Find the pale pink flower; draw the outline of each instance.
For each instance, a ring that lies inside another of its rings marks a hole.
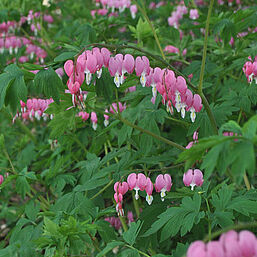
[[[91,119],[92,123],[92,127],[95,131],[97,128],[97,116],[95,112],[91,112]]]
[[[155,183],[155,188],[156,192],[161,192],[161,200],[164,201],[164,198],[166,194],[166,191],[170,191],[172,184],[172,180],[170,175],[168,174],[162,175],[164,174],[161,174],[157,176]]]
[[[198,10],[196,9],[191,9],[190,12],[190,16],[189,17],[194,20],[199,18]]]
[[[144,174],[140,173],[139,174],[133,173],[132,173],[128,176],[127,181],[129,188],[129,190],[133,190],[134,189],[136,191],[135,198],[137,200],[139,199],[138,190],[144,191],[146,186],[147,180]]]
[[[153,193],[153,184],[150,179],[149,176],[146,181],[146,185],[145,190],[147,194],[146,199],[146,200],[149,205],[151,205],[151,204],[153,200],[152,191]]]
[[[203,182],[204,182],[203,177],[203,176],[202,172],[198,169],[193,169],[195,170],[189,169],[185,174],[184,172],[183,181],[186,187],[187,186],[191,186],[191,190],[193,190],[195,186],[202,186]]]
[[[140,77],[140,82],[143,87],[145,87],[146,83],[146,76],[149,74],[150,70],[150,66],[148,58],[144,56],[140,57],[139,56],[136,58],[135,65],[135,71],[137,76]]]

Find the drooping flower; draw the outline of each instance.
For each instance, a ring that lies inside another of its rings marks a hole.
[[[157,176],[155,183],[155,188],[156,192],[161,192],[161,200],[164,201],[164,198],[166,194],[166,191],[170,191],[172,184],[172,180],[170,175],[168,174],[162,175],[164,174],[161,174]]]
[[[143,87],[145,87],[146,83],[146,75],[148,75],[150,71],[150,66],[148,58],[144,56],[142,56],[142,58],[138,56],[136,59],[135,64],[135,71],[137,76],[140,77],[140,82]]]
[[[137,11],[137,6],[135,5],[131,5],[130,8],[131,15],[132,19],[135,19],[136,18],[136,14],[138,10]]]
[[[219,240],[221,243],[226,253],[226,256],[233,257],[241,257],[242,255],[240,246],[238,240],[238,234],[236,231],[232,230],[224,234],[222,234]]]
[[[196,241],[192,243],[189,247],[187,253],[187,257],[207,257],[206,249],[205,244],[203,241]]]
[[[0,176],[0,185],[3,183],[4,179],[4,178],[1,174]]]
[[[153,190],[153,184],[150,179],[149,176],[146,181],[146,185],[145,190],[147,194],[146,199],[147,202],[150,206],[153,200],[152,192]]]
[[[95,112],[91,112],[91,119],[92,123],[92,127],[95,131],[97,128],[97,116]]]
[[[256,250],[257,240],[255,236],[252,232],[244,230],[239,233],[239,244],[241,251],[243,257],[256,257],[257,253]]]
[[[189,17],[194,20],[199,18],[198,10],[196,9],[192,9],[191,8]]]
[[[115,82],[116,87],[120,87],[121,82],[122,68],[123,56],[121,54],[117,54],[115,57],[111,57],[109,61],[109,65],[108,68],[111,76],[114,77],[114,84]]]
[[[104,122],[104,126],[107,127],[109,124],[109,115],[104,114],[104,120],[105,118]],[[105,109],[105,113],[108,113],[108,109]]]
[[[191,190],[193,190],[195,186],[202,186],[203,182],[204,182],[203,178],[203,174],[202,174],[201,170],[197,169],[189,169],[185,174],[184,172],[183,181],[186,187],[187,186],[191,186]]]
[[[139,199],[138,190],[144,191],[146,187],[147,180],[144,174],[140,173],[139,174],[133,173],[132,173],[128,176],[127,181],[128,185],[130,190],[134,190],[133,189],[136,191],[135,198],[137,200]]]
[[[125,182],[116,182],[114,185],[114,192],[115,190],[114,198],[116,202],[116,210],[119,216],[124,216],[124,211],[122,207],[123,197],[123,196],[128,190],[128,184]]]

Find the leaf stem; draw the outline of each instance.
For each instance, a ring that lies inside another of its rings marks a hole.
[[[251,186],[248,178],[246,173],[244,173],[244,180],[246,187],[248,191],[251,189]]]
[[[135,250],[140,254],[147,257],[149,257],[151,256],[137,249],[130,245],[126,244],[125,246],[134,250]]]
[[[163,137],[153,133],[150,131],[136,125],[127,120],[120,115],[120,116],[110,113],[104,112],[100,109],[89,106],[92,110],[96,110],[101,113],[110,116],[119,120],[125,124],[144,133],[149,135],[157,139],[158,140],[170,145],[174,147],[183,151],[186,149],[182,146],[174,142]]]
[[[211,123],[213,130],[215,134],[218,134],[218,130],[216,121],[214,115],[206,98],[204,94],[202,93],[204,92],[199,92],[199,94],[201,98],[206,111]]]
[[[199,92],[202,92],[203,79],[204,75],[205,66],[207,51],[207,43],[208,39],[209,27],[211,15],[212,10],[214,2],[214,0],[211,0],[209,8],[206,22],[205,31],[204,46],[203,50],[203,54],[201,68],[200,75],[199,84],[198,88]]]
[[[235,225],[229,226],[221,230],[217,231],[213,233],[212,232],[211,239],[213,239],[226,232],[230,230],[237,230],[249,228],[257,227],[257,220],[256,222],[246,223],[240,223]],[[209,235],[207,235],[204,239],[203,241],[205,242],[209,241]]]
[[[211,224],[209,216],[209,214],[208,215],[208,233],[209,241],[211,241],[211,237],[212,233],[211,228]],[[209,203],[207,198],[205,199],[208,211],[210,213],[211,213]]]
[[[119,218],[121,222],[124,232],[126,232],[128,229],[128,227],[125,221],[125,220],[124,216],[119,216]]]
[[[134,1],[137,6],[137,7],[141,12],[148,23],[151,29],[157,45],[160,51],[161,55],[164,60],[166,60],[166,58],[163,51],[161,46],[160,43],[159,39],[152,23],[147,15],[144,4],[142,0],[140,0],[140,1],[142,5],[142,7],[135,1]]]
[[[119,117],[117,118],[125,124],[140,131],[153,137],[160,141],[161,141],[174,147],[183,151],[186,149],[182,146],[178,144],[163,137],[153,133],[150,131],[140,127],[123,118],[124,117]]]
[[[108,184],[99,191],[93,196],[89,199],[92,200],[95,198],[103,192],[110,186],[113,184],[114,180],[112,179]]]
[[[134,208],[136,213],[137,218],[139,218],[140,214],[138,200],[135,199],[135,193],[133,189],[132,194],[132,196]]]

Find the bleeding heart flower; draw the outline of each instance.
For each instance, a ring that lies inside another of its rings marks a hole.
[[[170,175],[168,174],[166,174],[164,175],[161,174],[157,176],[155,183],[155,188],[156,192],[161,192],[161,200],[164,201],[164,198],[166,194],[165,192],[168,191],[170,191],[172,184],[172,180]]]
[[[146,187],[147,180],[144,174],[140,173],[139,174],[133,173],[128,176],[127,181],[129,188],[129,190],[133,190],[134,189],[136,191],[135,198],[137,200],[139,199],[138,190],[144,191]]]

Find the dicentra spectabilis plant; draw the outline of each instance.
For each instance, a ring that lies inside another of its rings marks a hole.
[[[257,201],[256,178],[257,120],[256,20],[257,14],[255,1],[216,1],[197,0],[193,1],[109,0],[67,0],[51,1],[26,0],[22,1],[0,1],[0,232],[0,256],[39,257],[101,256],[206,257],[257,257]]]

